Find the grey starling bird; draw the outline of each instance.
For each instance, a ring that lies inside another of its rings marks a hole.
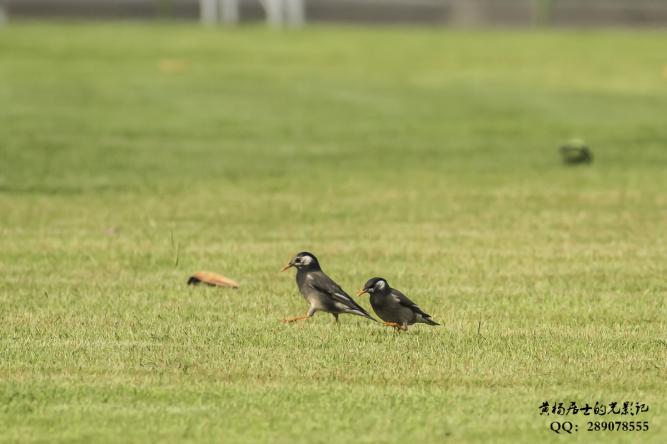
[[[306,252],[300,252],[280,271],[284,271],[292,267],[297,268],[296,281],[300,292],[309,304],[309,308],[306,315],[302,316],[284,319],[283,321],[288,323],[311,318],[318,310],[332,314],[337,323],[339,314],[346,313],[362,316],[374,321],[370,314],[360,306],[337,284],[323,272],[317,259],[313,254]]]
[[[422,310],[413,302],[409,298],[399,291],[390,287],[386,280],[382,278],[376,277],[368,280],[357,296],[367,293],[370,295],[370,302],[375,312],[385,323],[385,325],[393,327],[397,330],[407,330],[408,325],[419,323],[423,323],[434,326],[439,324],[432,319],[430,315],[426,313]]]

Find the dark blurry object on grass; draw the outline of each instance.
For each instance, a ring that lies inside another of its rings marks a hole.
[[[214,286],[228,288],[238,288],[239,284],[235,281],[231,279],[216,273],[210,272],[198,272],[190,276],[187,282],[188,285],[197,285],[201,283],[205,284],[209,286]]]
[[[583,141],[575,139],[560,147],[560,151],[564,164],[569,165],[590,164],[593,160],[593,155],[590,149]]]

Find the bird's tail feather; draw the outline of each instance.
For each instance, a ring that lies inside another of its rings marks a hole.
[[[429,325],[436,326],[441,325],[429,317],[422,317],[424,323]]]
[[[356,310],[350,311],[350,313],[358,315],[364,317],[373,321],[377,322],[378,321],[369,314],[369,313],[364,310],[358,310],[354,309]]]

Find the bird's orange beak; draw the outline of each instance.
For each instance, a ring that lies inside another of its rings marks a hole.
[[[362,289],[358,291],[357,296],[358,297],[368,292],[364,289]]]
[[[289,263],[283,267],[280,271],[283,272],[287,270],[288,269],[293,266],[291,263]]]

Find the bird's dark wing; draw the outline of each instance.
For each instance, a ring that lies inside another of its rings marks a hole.
[[[309,283],[312,287],[321,292],[329,295],[334,300],[343,304],[359,314],[370,319],[375,320],[366,310],[355,302],[350,295],[349,295],[336,283],[323,272],[318,272],[314,279]]]
[[[431,316],[425,312],[405,295],[399,291],[392,288],[391,295],[394,299],[397,302],[401,305],[410,308],[414,312],[422,315],[423,317],[430,318]]]

